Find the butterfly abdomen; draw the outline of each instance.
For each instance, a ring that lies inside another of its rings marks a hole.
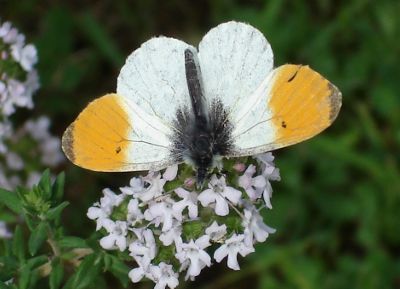
[[[172,137],[173,149],[172,154],[178,162],[184,161],[192,165],[197,170],[197,181],[202,182],[207,176],[207,171],[215,165],[216,161],[221,156],[228,155],[232,147],[232,126],[227,112],[220,101],[214,100],[211,105],[207,114],[209,116],[203,121],[196,121],[190,110],[186,108],[178,109],[175,123],[176,132]]]

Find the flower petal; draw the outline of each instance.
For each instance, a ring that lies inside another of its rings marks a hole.
[[[196,258],[192,258],[194,259],[191,259],[191,262],[188,270],[188,274],[191,276],[198,276],[200,274],[201,270],[200,264],[200,260]]]
[[[254,177],[252,181],[254,186],[260,188],[264,187],[265,185],[266,187],[266,181],[264,176],[258,176]]]
[[[223,194],[225,198],[226,198],[232,202],[232,203],[236,205],[240,200],[241,196],[241,192],[240,191],[235,189],[231,187],[226,187]]]
[[[216,199],[215,213],[220,216],[225,216],[229,214],[229,207],[227,202],[223,197],[219,196]]]
[[[100,243],[101,247],[107,250],[109,250],[114,249],[115,245],[115,236],[111,234],[109,235],[104,237],[100,239]]]
[[[202,249],[206,248],[206,247],[210,246],[210,242],[209,241],[210,237],[208,235],[204,235],[202,236],[195,241],[196,246],[197,246]]]
[[[228,254],[228,258],[227,265],[228,267],[234,270],[240,270],[240,268],[237,259],[237,252],[231,252]]]
[[[227,245],[223,244],[214,252],[214,259],[219,263],[227,256],[229,252],[227,248]]]
[[[165,173],[164,171],[163,177],[165,180],[170,181],[176,178],[178,170],[178,165],[173,165],[171,166],[166,168]]]
[[[133,283],[137,283],[138,282],[143,278],[145,273],[143,269],[140,266],[139,268],[135,268],[131,270],[128,274],[129,277]]]
[[[216,197],[216,196],[212,189],[208,189],[199,194],[198,199],[201,203],[203,207],[205,207],[209,205],[209,204],[214,202]]]

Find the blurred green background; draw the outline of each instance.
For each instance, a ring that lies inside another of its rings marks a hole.
[[[331,128],[312,140],[276,152],[276,163],[281,170],[282,182],[274,184],[273,210],[265,213],[266,223],[277,229],[277,233],[271,236],[266,243],[258,245],[255,253],[241,260],[242,270],[237,272],[226,269],[226,264],[217,264],[203,272],[196,282],[181,283],[180,288],[258,288],[263,289],[282,288],[400,288],[400,64],[400,1],[371,1],[363,0],[341,1],[287,1],[281,0],[223,1],[89,1],[0,1],[0,13],[2,21],[11,20],[39,50],[39,70],[42,87],[36,95],[34,111],[21,110],[15,118],[20,119],[46,113],[52,120],[53,133],[59,136],[91,99],[115,90],[117,76],[126,56],[150,37],[161,34],[181,39],[195,45],[210,28],[222,22],[233,19],[247,22],[261,30],[270,42],[274,51],[276,67],[285,63],[308,64],[325,76],[340,88],[343,94],[343,106],[338,118]],[[67,174],[67,199],[73,204],[67,208],[64,220],[71,234],[86,236],[96,229],[94,223],[86,219],[86,209],[99,197],[102,188],[125,186],[132,174],[99,174],[79,169],[67,163],[64,168]],[[92,288],[118,288],[119,283],[109,275]],[[131,284],[131,288],[152,288],[152,283]]]

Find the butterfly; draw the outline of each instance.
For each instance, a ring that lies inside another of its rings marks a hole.
[[[270,44],[259,30],[247,24],[231,21],[211,29],[200,41],[198,49],[180,40],[161,36],[153,38],[144,43],[128,57],[118,76],[116,93],[110,93],[92,101],[66,130],[62,139],[62,148],[66,155],[74,164],[90,170],[109,172],[159,170],[174,164],[185,162],[191,164],[196,171],[197,181],[201,183],[222,158],[250,156],[295,144],[310,138],[327,128],[336,118],[341,106],[341,92],[330,82],[308,66],[288,64],[273,68],[273,55]]]

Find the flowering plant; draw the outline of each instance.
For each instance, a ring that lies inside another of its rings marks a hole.
[[[192,169],[186,165],[174,165],[161,172],[150,172],[145,176],[132,178],[129,185],[121,188],[118,194],[107,188],[103,190],[103,197],[88,210],[88,217],[96,221],[96,229],[103,233],[100,242],[101,247],[107,250],[117,250],[123,252],[135,261],[137,266],[128,273],[132,282],[138,282],[144,277],[156,283],[155,288],[175,288],[178,284],[179,272],[185,272],[185,279],[194,280],[205,267],[210,267],[213,260],[218,263],[227,258],[227,267],[239,271],[238,255],[245,256],[255,251],[254,244],[258,242],[264,242],[275,230],[264,223],[259,210],[266,208],[272,209],[270,200],[272,193],[271,180],[279,180],[279,170],[274,166],[272,153],[267,153],[252,158],[224,160],[223,170],[216,169],[204,187],[200,189],[195,186]]]
[[[0,188],[13,189],[18,185],[25,185],[29,187],[38,182],[40,178],[40,171],[47,167],[57,167],[64,159],[60,149],[60,140],[49,133],[50,121],[47,116],[41,116],[36,119],[29,119],[17,128],[10,117],[16,112],[17,108],[26,108],[31,109],[35,106],[32,97],[39,88],[39,78],[35,66],[38,60],[36,48],[33,44],[25,44],[25,36],[8,22],[0,23]],[[29,163],[32,167],[31,172],[24,172],[25,163]]]
[[[243,257],[255,251],[254,244],[264,242],[275,230],[264,223],[261,209],[271,209],[272,188],[270,181],[279,180],[279,170],[274,166],[272,153],[238,159],[225,159],[209,176],[202,187],[196,186],[195,174],[191,166],[185,164],[172,166],[161,172],[150,171],[146,176],[133,177],[128,186],[121,187],[119,194],[107,188],[103,190],[103,197],[88,210],[87,216],[96,222],[96,232],[86,239],[68,235],[63,229],[61,213],[70,204],[62,199],[64,179],[63,173],[54,178],[47,169],[41,177],[37,171],[44,167],[55,167],[63,161],[60,149],[60,140],[49,133],[50,120],[45,116],[28,120],[20,127],[15,126],[11,118],[17,108],[34,108],[32,96],[39,87],[38,75],[35,68],[37,53],[34,45],[25,43],[25,37],[7,21],[0,25],[0,201],[1,217],[11,220],[12,232],[4,221],[0,221],[0,238],[4,246],[0,246],[0,288],[33,288],[41,278],[48,278],[50,288],[85,288],[98,277],[99,272],[109,271],[126,286],[129,279],[135,283],[145,278],[154,282],[156,289],[178,287],[180,272],[184,273],[186,279],[194,280],[203,269],[226,259],[228,268],[239,270],[238,254]],[[68,266],[74,267],[74,273],[69,276],[64,276]],[[28,162],[32,170],[23,170]],[[132,260],[136,265],[132,269]]]

